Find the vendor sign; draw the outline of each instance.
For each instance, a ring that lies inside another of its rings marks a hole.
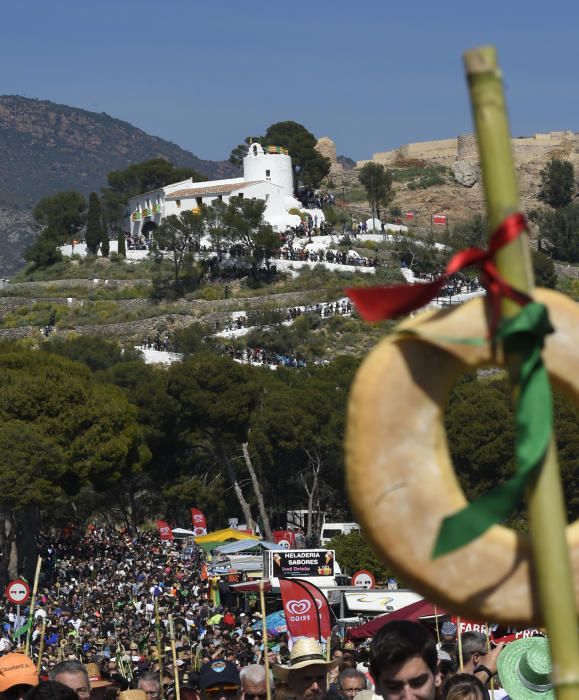
[[[281,550],[267,553],[270,555],[270,576],[278,578],[334,576],[335,550],[320,550],[291,550],[285,551]]]

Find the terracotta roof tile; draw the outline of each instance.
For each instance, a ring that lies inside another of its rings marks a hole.
[[[264,181],[247,181],[228,184],[227,183],[205,186],[201,183],[196,187],[179,190],[166,195],[165,200],[184,199],[190,197],[195,197],[209,195],[222,195],[229,194],[234,191],[241,190],[255,184],[257,184]]]

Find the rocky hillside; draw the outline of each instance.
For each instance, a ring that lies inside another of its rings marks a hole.
[[[74,189],[86,194],[100,189],[106,182],[106,173],[155,157],[164,157],[176,166],[193,168],[211,179],[232,176],[236,171],[226,160],[218,162],[203,160],[174,144],[148,134],[126,122],[114,118],[104,113],[96,113],[55,103],[16,96],[0,96],[0,241],[0,278],[11,275],[24,265],[20,254],[33,238],[30,211],[40,198],[59,191]]]
[[[202,160],[172,143],[147,134],[126,122],[114,118],[104,113],[96,113],[55,103],[14,96],[0,96],[0,150],[2,157],[0,164],[0,206],[33,206],[41,197],[71,188],[86,194],[105,185],[107,173],[147,159],[163,157],[180,167],[191,167],[210,178],[227,177],[233,171],[230,163]]]

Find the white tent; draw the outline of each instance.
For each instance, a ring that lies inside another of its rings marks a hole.
[[[193,531],[181,528],[174,528],[172,531],[173,534],[177,536],[183,536],[181,537],[192,536],[196,536],[194,531],[193,533]]]

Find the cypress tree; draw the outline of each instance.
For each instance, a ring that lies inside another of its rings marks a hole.
[[[103,231],[101,215],[101,207],[99,198],[97,193],[92,192],[89,197],[89,202],[85,238],[88,252],[96,255],[99,247],[103,239]]]
[[[126,246],[125,235],[123,231],[121,230],[118,234],[118,255],[121,256],[126,257]]]
[[[104,258],[109,256],[110,249],[109,234],[108,229],[104,215],[103,215],[102,219],[101,228],[102,232],[101,247],[101,253]]]

